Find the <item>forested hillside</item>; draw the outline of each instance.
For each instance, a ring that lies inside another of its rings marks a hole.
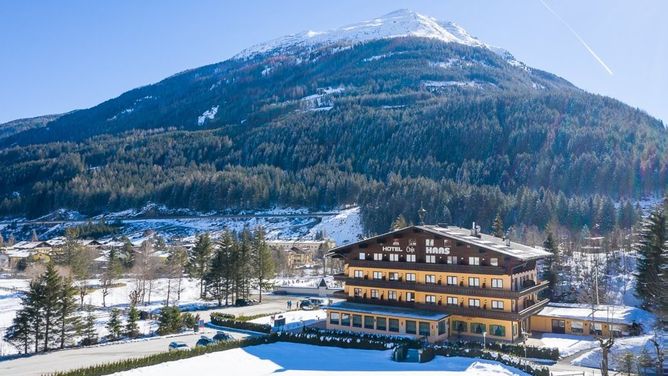
[[[187,71],[150,86],[139,88],[92,108],[67,114],[42,127],[18,132],[0,140],[0,214],[37,216],[63,206],[90,214],[139,206],[149,201],[201,210],[254,209],[286,204],[322,209],[350,203],[360,203],[366,228],[373,232],[384,231],[399,213],[415,221],[418,207],[425,206],[428,222],[449,222],[467,226],[475,220],[488,228],[498,211],[507,224],[526,223],[543,226],[552,218],[576,230],[585,225],[606,231],[617,223],[628,227],[636,213],[629,203],[616,210],[613,203],[663,191],[668,185],[668,133],[660,121],[613,99],[586,93],[559,77],[510,61],[487,49],[420,38],[390,38],[352,46],[329,46],[296,54],[260,54]]]

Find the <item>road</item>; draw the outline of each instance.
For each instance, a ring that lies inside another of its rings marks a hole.
[[[192,333],[166,337],[159,337],[130,342],[91,347],[62,350],[23,358],[0,362],[0,375],[38,376],[47,373],[74,369],[136,357],[141,357],[167,351],[169,343],[173,341],[181,341],[193,347],[202,334],[211,336],[216,332],[205,327],[199,334]],[[245,315],[266,314],[285,311],[288,300],[297,301],[298,297],[266,295],[263,299],[263,303],[258,305],[245,307],[233,307],[197,312],[201,319],[208,322],[211,312],[219,312],[232,313],[238,315]],[[243,338],[249,335],[233,332],[227,332],[237,339]]]

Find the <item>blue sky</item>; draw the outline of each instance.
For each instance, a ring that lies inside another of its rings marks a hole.
[[[560,75],[585,90],[614,97],[644,110],[668,123],[668,8],[668,0],[617,1],[613,0],[543,0],[573,28],[613,73],[609,73],[554,14],[550,13],[539,0],[436,0],[432,1],[364,0],[311,1],[301,0],[265,1],[223,1],[117,0],[104,2],[80,1],[38,1],[0,0],[0,122],[26,117],[90,107],[133,88],[152,83],[180,71],[227,59],[244,48],[279,36],[304,30],[324,30],[376,17],[400,8],[407,8],[444,20],[454,21],[485,42],[505,48],[526,64]]]

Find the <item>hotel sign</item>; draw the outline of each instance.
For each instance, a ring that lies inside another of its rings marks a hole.
[[[404,251],[401,247],[399,242],[396,238],[391,245],[392,246],[382,246],[382,251],[385,252],[404,252]],[[414,253],[416,248],[409,243],[409,245],[405,250],[406,253]]]
[[[433,254],[446,255],[450,254],[450,248],[448,247],[440,247],[432,246],[430,247],[426,247],[425,249],[425,253],[428,254]]]

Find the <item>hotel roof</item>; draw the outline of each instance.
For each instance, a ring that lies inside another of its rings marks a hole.
[[[353,246],[396,234],[405,232],[408,230],[416,230],[428,232],[433,234],[457,240],[467,244],[473,245],[513,257],[522,260],[532,260],[546,257],[551,254],[541,248],[543,247],[533,247],[511,241],[507,242],[503,239],[489,235],[480,233],[476,236],[471,234],[471,230],[453,226],[423,225],[407,227],[352,243],[340,246],[331,250],[328,254],[340,254],[349,249]]]
[[[569,303],[550,303],[536,315],[543,316],[554,317],[586,321],[607,322],[615,324],[631,324],[634,322],[650,326],[655,318],[648,312],[635,307],[620,305],[597,305]]]
[[[412,319],[433,320],[440,320],[449,316],[447,313],[409,308],[389,306],[384,306],[368,304],[354,303],[345,301],[332,304],[324,308],[327,310],[339,310],[351,312],[356,312],[366,314],[371,314],[405,318]]]

